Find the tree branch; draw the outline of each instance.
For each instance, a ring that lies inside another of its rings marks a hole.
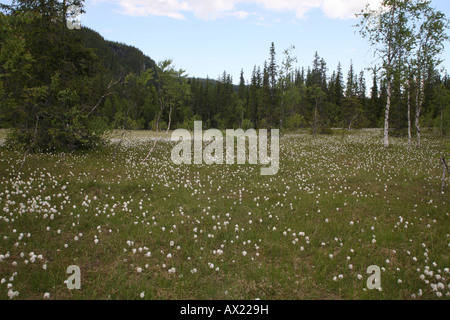
[[[449,173],[449,168],[444,157],[443,158],[442,156],[441,161],[443,168],[443,172],[442,183],[441,190],[443,193],[445,188],[446,174]]]
[[[106,92],[106,93],[102,95],[102,96],[97,103],[91,110],[87,116],[88,117],[92,115],[93,113],[105,98],[108,96],[115,94],[115,92],[109,92],[110,89],[117,85],[122,83],[122,77],[121,77],[116,81],[114,83],[112,79],[111,81],[107,87]]]

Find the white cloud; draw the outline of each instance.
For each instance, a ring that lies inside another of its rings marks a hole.
[[[217,18],[234,9],[234,0],[117,0],[117,2],[121,8],[121,12],[128,15],[135,16],[148,16],[153,15],[170,17],[176,19],[185,20],[185,13],[192,12],[197,18],[205,20],[213,19]],[[243,16],[244,12],[242,10],[234,12],[238,18]]]
[[[358,13],[365,8],[368,3],[372,8],[378,8],[382,2],[379,0],[362,0],[364,1],[358,0],[324,0],[322,5],[322,9],[325,15],[330,18],[347,19],[354,18],[356,13]]]
[[[243,11],[236,11],[231,13],[228,15],[233,16],[239,19],[243,19],[247,18],[250,14],[249,12]]]
[[[134,16],[147,16],[152,15],[165,16],[177,19],[185,19],[184,15],[181,12],[188,10],[190,4],[186,1],[170,0],[119,0],[119,4],[123,10],[123,13]]]
[[[123,13],[135,16],[144,16],[153,15],[166,16],[177,19],[185,19],[185,14],[190,12],[194,14],[197,18],[205,20],[215,19],[224,16],[233,16],[240,19],[246,19],[250,14],[242,8],[242,5],[249,4],[256,5],[269,11],[282,12],[290,12],[294,13],[296,17],[301,18],[309,11],[316,8],[320,8],[326,17],[336,19],[351,19],[369,3],[374,7],[378,7],[381,0],[116,0],[121,8]]]
[[[188,10],[194,13],[196,17],[200,18],[205,20],[214,19],[222,15],[223,13],[232,11],[234,8],[234,1],[224,0],[189,0]]]
[[[323,0],[275,0],[277,1],[269,0],[242,0],[241,2],[253,3],[258,4],[264,7],[265,9],[280,12],[284,11],[288,11],[295,12],[296,16],[300,18],[304,17],[304,16],[310,9],[321,7]]]

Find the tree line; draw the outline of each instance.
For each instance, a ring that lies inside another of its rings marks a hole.
[[[281,64],[277,63],[274,42],[270,47],[268,61],[262,66],[254,66],[250,79],[247,81],[242,70],[238,85],[234,85],[232,76],[225,71],[216,79],[204,79],[179,77],[178,97],[173,100],[173,108],[162,109],[160,127],[167,128],[170,114],[171,128],[193,128],[194,120],[203,120],[205,128],[244,128],[278,128],[282,130],[308,129],[314,134],[322,134],[331,133],[330,128],[344,128],[348,130],[359,128],[380,128],[384,126],[385,108],[388,98],[388,82],[379,70],[374,69],[369,83],[366,82],[364,70],[357,72],[351,62],[349,71],[343,72],[340,62],[335,70],[330,73],[325,60],[316,52],[310,67],[300,68],[294,66],[296,59],[293,55],[294,46],[284,50]],[[447,134],[449,117],[448,98],[450,91],[450,79],[448,75],[431,65],[425,75],[421,123],[423,127],[438,127],[443,135]],[[406,136],[408,127],[407,114],[408,103],[414,105],[417,96],[415,90],[407,91],[396,73],[390,85],[391,102],[390,113],[391,135]],[[155,117],[157,112],[145,113],[156,108],[158,95],[152,82],[148,82],[148,87],[139,89],[146,97],[140,102],[136,102],[135,114],[128,119],[128,127],[134,129],[155,129]],[[121,111],[126,110],[131,100],[126,95],[110,96],[105,103],[105,114],[109,114],[109,121],[114,123],[114,117],[122,121]],[[143,99],[142,94],[136,98]],[[180,93],[181,88],[186,91]]]

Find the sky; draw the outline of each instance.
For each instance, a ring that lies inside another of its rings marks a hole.
[[[253,66],[263,66],[265,61],[269,60],[271,43],[274,42],[277,55],[277,63],[281,65],[284,50],[294,44],[295,48],[293,54],[298,58],[295,67],[310,67],[316,51],[327,63],[329,77],[341,61],[345,78],[352,60],[357,72],[372,66],[375,59],[367,40],[361,38],[355,25],[358,21],[354,15],[370,3],[373,8],[378,7],[380,0],[85,0],[86,13],[81,16],[82,25],[97,31],[108,40],[116,41],[137,47],[157,62],[168,58],[172,59],[176,67],[184,70],[192,77],[217,79],[224,71],[232,75],[234,84],[238,84],[242,68],[246,81],[250,81]],[[450,0],[433,0],[432,5],[450,17]],[[446,50],[443,55],[445,68],[450,71],[450,53],[446,42]],[[371,73],[367,71],[366,78],[369,88],[371,83]]]

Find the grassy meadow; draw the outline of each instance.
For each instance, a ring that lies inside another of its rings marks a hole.
[[[174,143],[160,140],[148,162],[141,163],[153,144],[154,132],[127,132],[114,160],[114,155],[120,132],[111,135],[111,144],[98,150],[68,154],[30,154],[20,176],[16,175],[24,153],[0,146],[0,299],[260,299],[265,300],[294,299],[449,299],[450,185],[441,193],[442,167],[439,160],[443,155],[450,156],[450,142],[430,132],[425,133],[422,147],[409,150],[406,138],[392,138],[389,150],[383,147],[381,130],[362,130],[314,138],[304,131],[282,135],[280,146],[280,170],[276,176],[260,176],[260,165],[174,165],[169,156]],[[65,272],[70,265],[80,266],[81,274],[81,290],[69,290],[64,282],[71,276]],[[381,267],[381,290],[369,290],[367,268],[372,265]],[[7,133],[0,131],[0,143]]]

